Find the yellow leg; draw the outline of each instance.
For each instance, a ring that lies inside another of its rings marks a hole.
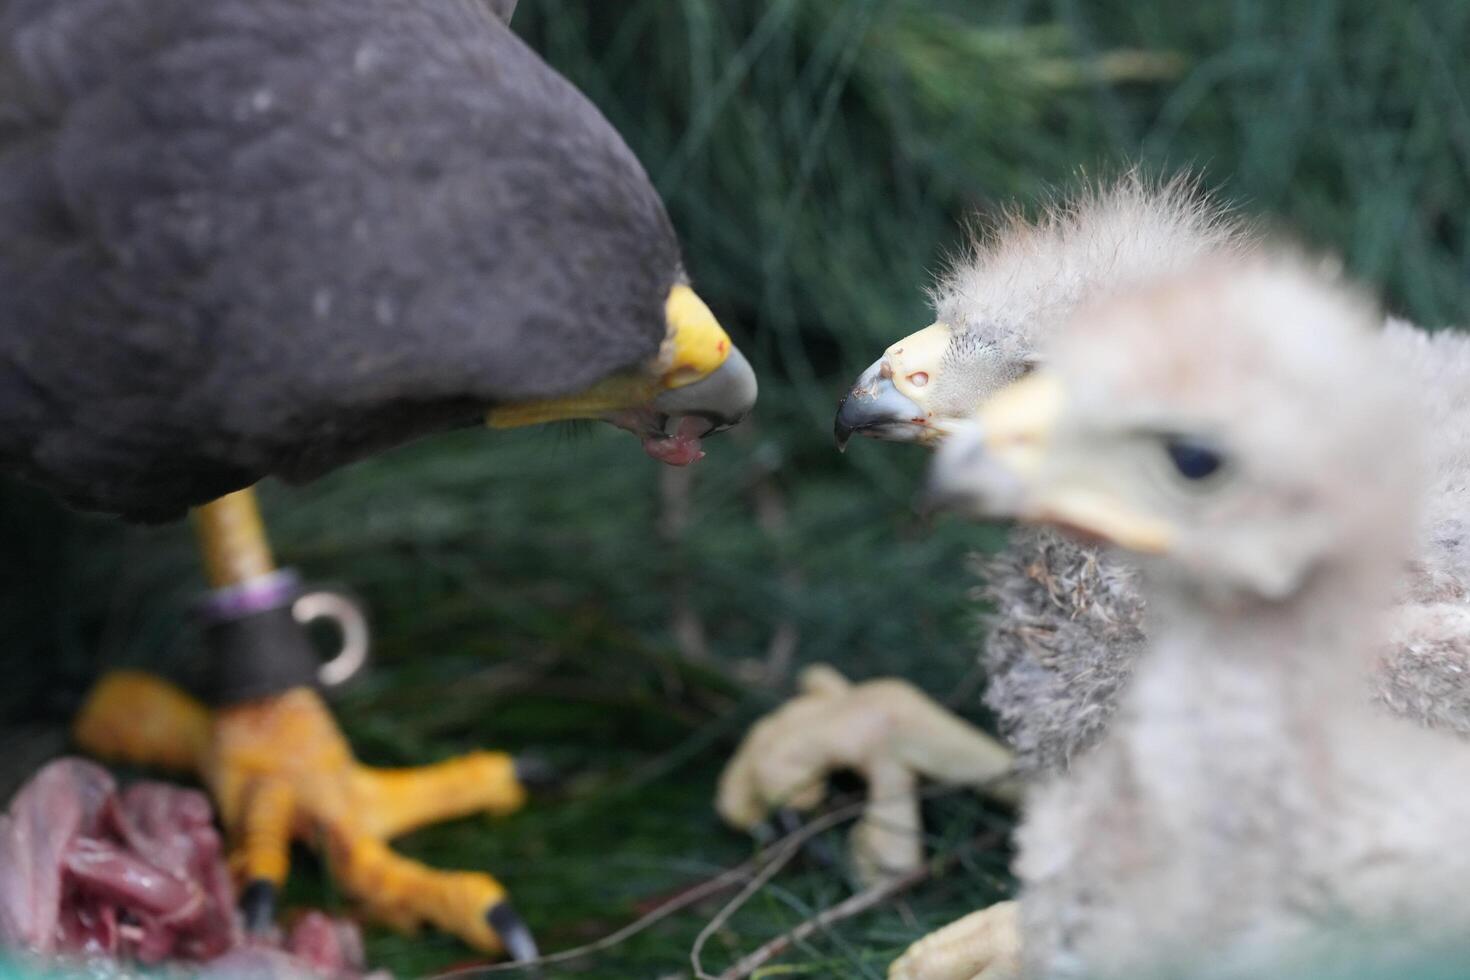
[[[213,588],[222,588],[237,585],[272,573],[276,568],[253,489],[246,489],[229,494],[196,509],[194,517],[207,579]]]
[[[526,803],[526,791],[516,774],[514,759],[506,753],[481,751],[429,766],[400,769],[359,769],[358,779],[362,818],[375,837],[389,839],[422,826],[479,812],[501,815],[519,810]]]
[[[505,900],[505,889],[487,874],[435,871],[394,854],[384,841],[411,828],[473,812],[510,813],[524,804],[527,796],[511,758],[504,753],[479,752],[423,768],[376,770],[359,765],[321,697],[305,687],[211,711],[170,684],[142,673],[117,672],[102,679],[75,724],[76,741],[86,750],[101,757],[198,774],[215,796],[232,848],[232,864],[247,886],[242,903],[252,926],[269,921],[274,895],[289,871],[289,841],[325,842],[340,886],[373,917],[405,930],[430,923],[487,952],[507,951],[520,959],[536,955],[530,934]],[[244,490],[198,509],[196,523],[209,580],[217,588],[239,586],[275,570],[253,494]]]

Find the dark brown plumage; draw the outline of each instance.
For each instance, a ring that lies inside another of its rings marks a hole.
[[[272,474],[298,481],[419,434],[480,422],[489,405],[573,393],[652,358],[665,335],[664,299],[682,273],[676,236],[640,164],[596,109],[519,40],[482,0],[8,0],[0,3],[0,468],[45,486],[76,506],[158,520]]]

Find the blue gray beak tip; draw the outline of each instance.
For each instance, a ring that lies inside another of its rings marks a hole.
[[[857,433],[894,441],[912,441],[922,425],[925,411],[897,389],[883,371],[884,363],[880,360],[866,370],[840,403],[834,423],[834,437],[838,451],[844,451],[853,434]]]

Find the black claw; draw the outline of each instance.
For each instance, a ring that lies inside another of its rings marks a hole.
[[[537,945],[526,923],[508,902],[503,901],[487,910],[486,919],[491,928],[497,933],[509,957],[516,962],[527,962],[540,958]]]
[[[827,840],[820,837],[813,837],[807,842],[805,852],[807,857],[819,867],[825,870],[833,870],[839,868],[839,861],[838,857]]]
[[[819,867],[828,870],[837,868],[839,864],[837,856],[826,840],[819,836],[812,836],[803,844],[803,854]],[[782,834],[789,836],[800,832],[804,826],[804,820],[799,812],[789,807],[783,807],[774,812],[774,818]]]
[[[552,764],[543,757],[533,754],[517,755],[513,760],[514,772],[519,782],[530,791],[544,791],[558,789],[563,783],[562,776]]]
[[[749,829],[749,833],[760,847],[764,848],[774,843],[779,839],[800,830],[802,823],[799,813],[791,808],[779,808],[771,812],[767,819],[756,824]]]
[[[844,453],[853,434],[857,430],[843,421],[842,410],[848,400],[845,396],[839,403],[838,414],[834,423],[834,439],[838,453]]]
[[[270,929],[274,921],[277,890],[274,884],[264,879],[254,879],[246,886],[241,895],[239,903],[247,933],[260,934]]]
[[[800,832],[804,823],[800,813],[791,807],[780,807],[773,814],[778,829],[783,834],[788,835]]]

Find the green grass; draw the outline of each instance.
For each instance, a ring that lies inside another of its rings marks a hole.
[[[1153,172],[1196,169],[1228,199],[1336,250],[1399,311],[1433,326],[1465,322],[1470,306],[1470,78],[1462,66],[1470,6],[1441,0],[1403,6],[1356,0],[1184,5],[1166,0],[967,2],[963,0],[523,0],[516,28],[600,104],[633,145],[669,202],[695,283],[763,374],[762,402],[751,424],[713,444],[689,485],[690,523],[680,536],[661,530],[661,474],[621,433],[461,433],[398,450],[302,489],[267,487],[267,510],[282,556],[315,578],[347,583],[371,604],[379,642],[374,670],[336,704],[347,731],[366,760],[394,765],[433,760],[473,746],[539,749],[578,776],[566,791],[504,821],[466,820],[407,838],[404,851],[444,866],[483,867],[503,876],[549,950],[580,944],[626,923],[652,904],[751,856],[751,844],[719,826],[709,806],[719,768],[745,723],[784,696],[792,672],[767,670],[767,644],[783,624],[798,630],[797,664],[828,659],[857,677],[900,672],[976,714],[973,614],[963,555],[998,541],[993,530],[920,523],[909,508],[923,453],[862,443],[841,457],[830,449],[831,411],[845,383],[890,341],[928,322],[923,292],[971,212],[1016,199],[1031,207],[1053,186],[1141,162]],[[131,529],[69,514],[15,487],[0,497],[0,537],[8,555],[0,587],[4,717],[34,725],[62,721],[97,670],[114,663],[198,666],[185,612],[199,580],[186,528]],[[876,977],[908,940],[1004,892],[1006,852],[998,847],[791,952],[763,976]],[[729,922],[706,947],[711,972],[852,891],[842,872],[794,865]],[[687,973],[687,950],[724,898],[702,903],[609,952],[551,975],[654,978]],[[426,973],[470,958],[452,940],[372,934],[373,960],[402,974]],[[929,825],[937,850],[950,853],[1002,818],[967,796],[933,802]],[[691,663],[675,640],[670,615],[682,603],[703,621],[708,651]],[[309,862],[291,885],[295,900],[335,902]],[[762,529],[758,512],[775,499],[785,522]]]

